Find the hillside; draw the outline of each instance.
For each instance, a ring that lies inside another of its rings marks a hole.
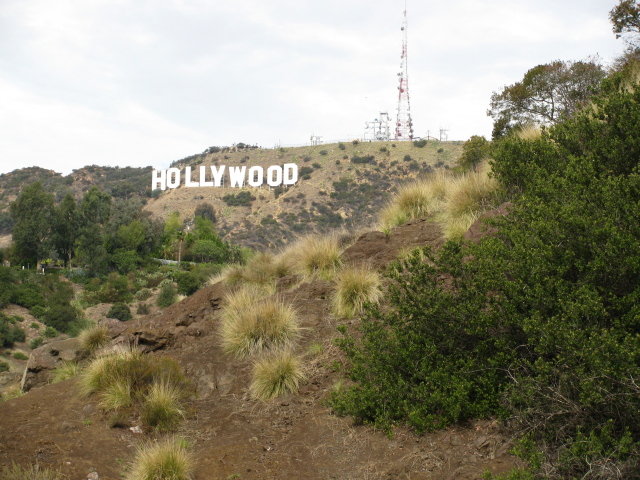
[[[206,153],[193,155],[172,163],[174,167],[221,165],[229,166],[269,166],[296,162],[302,175],[297,185],[287,188],[228,188],[187,188],[183,185],[174,190],[151,192],[152,167],[138,168],[105,167],[92,165],[77,169],[67,176],[37,167],[24,168],[0,175],[0,248],[8,246],[12,224],[8,207],[25,186],[39,180],[58,202],[69,192],[78,200],[92,186],[97,186],[116,198],[140,198],[147,203],[145,209],[163,219],[177,210],[183,220],[189,222],[197,205],[205,202],[213,205],[216,212],[219,233],[227,241],[260,250],[282,246],[301,234],[320,232],[343,227],[357,229],[372,224],[375,216],[397,186],[406,181],[434,170],[454,166],[462,151],[462,142],[446,142],[430,141],[420,148],[411,142],[363,142],[274,149],[222,149],[212,146]],[[230,206],[223,197],[248,191],[243,205]]]
[[[198,203],[211,203],[216,211],[218,228],[225,240],[264,251],[270,248],[282,246],[301,234],[321,232],[343,227],[354,229],[370,226],[378,213],[396,187],[406,181],[440,168],[448,168],[454,165],[461,154],[462,142],[439,142],[431,141],[421,148],[410,142],[368,142],[320,145],[272,150],[260,149],[210,153],[190,157],[185,161],[174,163],[176,167],[211,165],[267,167],[287,163],[296,163],[300,170],[300,180],[296,185],[286,188],[264,186],[260,188],[199,187],[189,188],[184,186],[163,192],[158,198],[149,200],[145,208],[157,216],[164,218],[173,212],[179,212],[182,219],[190,220]],[[231,205],[223,197],[230,195],[236,196],[242,192],[247,192],[242,205]]]
[[[188,441],[195,458],[194,479],[422,479],[477,479],[485,470],[501,474],[517,463],[509,453],[510,440],[492,419],[475,421],[426,435],[416,435],[406,428],[395,428],[393,439],[369,427],[354,425],[352,419],[335,416],[325,403],[329,394],[345,382],[340,366],[341,355],[333,343],[337,325],[345,322],[331,314],[330,298],[335,287],[333,282],[290,275],[279,280],[276,295],[293,304],[299,312],[303,335],[295,351],[304,358],[308,378],[297,395],[285,395],[266,403],[252,400],[249,394],[252,360],[235,360],[222,351],[219,334],[222,308],[229,288],[220,283],[208,287],[159,313],[122,323],[113,333],[115,343],[136,343],[149,355],[176,358],[197,391],[190,402],[186,418],[176,433]],[[75,378],[60,383],[32,389],[24,396],[0,404],[0,467],[15,461],[23,465],[35,464],[61,471],[65,478],[115,480],[126,472],[138,446],[162,435],[151,430],[140,431],[138,419],[113,426],[112,415],[99,409],[96,396],[88,399],[79,395]],[[342,255],[343,263],[357,263],[375,255],[377,266],[382,269],[403,250],[420,245],[442,245],[441,232],[435,224],[420,219],[395,229],[388,235],[373,231],[355,239]]]

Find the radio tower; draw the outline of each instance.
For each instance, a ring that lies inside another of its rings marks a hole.
[[[413,137],[413,129],[410,111],[408,76],[407,59],[407,21],[406,0],[405,1],[404,18],[402,28],[403,36],[401,60],[400,69],[402,70],[398,73],[399,79],[397,116],[395,138],[397,140],[411,140]]]

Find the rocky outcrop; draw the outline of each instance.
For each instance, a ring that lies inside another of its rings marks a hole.
[[[63,362],[79,361],[85,357],[86,353],[81,349],[79,340],[76,338],[69,338],[64,340],[53,341],[39,347],[32,352],[22,377],[21,388],[25,393],[33,388],[41,387],[50,383],[53,376],[53,370]]]

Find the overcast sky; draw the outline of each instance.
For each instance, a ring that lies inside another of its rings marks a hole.
[[[90,0],[0,0],[0,173],[34,165],[64,173],[89,164],[166,168],[170,162],[201,151],[210,146],[243,142],[267,147],[308,143],[311,134],[323,136],[326,141],[362,137],[365,123],[387,110],[395,120],[404,0]],[[449,129],[449,140],[465,140],[476,133],[490,137],[491,119],[485,115],[492,92],[521,79],[528,68],[555,60],[580,60],[597,53],[605,64],[625,49],[622,41],[616,40],[607,16],[618,0],[408,0],[408,59],[411,112],[416,136],[434,135],[441,126]]]

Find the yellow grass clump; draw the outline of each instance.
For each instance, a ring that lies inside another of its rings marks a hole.
[[[138,447],[136,457],[132,464],[129,472],[126,477],[126,480],[190,480],[193,469],[194,462],[191,454],[188,450],[184,441],[173,438],[165,438],[165,439]]]
[[[333,299],[333,312],[337,317],[351,318],[360,313],[365,303],[377,303],[381,297],[380,282],[380,274],[368,267],[360,266],[343,269],[338,275],[336,281],[336,287]]]
[[[161,381],[153,384],[145,397],[142,409],[142,418],[145,424],[164,430],[169,430],[175,427],[180,419],[185,418],[185,412],[182,407],[182,401],[184,398],[184,393],[182,389],[175,385],[165,381]]]
[[[535,124],[527,124],[518,129],[516,133],[517,137],[523,140],[529,141],[533,141],[539,139],[542,135],[542,130],[540,126]]]
[[[468,172],[455,178],[450,182],[444,202],[440,222],[446,238],[457,238],[461,237],[482,212],[487,210],[493,206],[491,202],[498,187],[497,181],[489,175],[489,167],[482,165],[476,172]]]
[[[380,229],[387,233],[393,228],[414,219],[425,218],[438,212],[445,197],[451,177],[444,172],[439,172],[424,179],[418,180],[400,187],[396,196],[381,212],[379,216]]]
[[[280,299],[275,297],[260,299],[260,293],[256,294],[256,289],[251,287],[244,287],[226,296],[226,304],[223,308],[220,336],[223,348],[225,352],[240,358],[267,350],[291,347],[300,335],[300,329],[297,319],[297,314],[293,307]]]
[[[80,373],[81,369],[80,365],[76,362],[72,361],[64,361],[54,369],[52,383],[57,383],[68,379],[76,376]]]
[[[0,469],[0,478],[3,480],[62,480],[67,477],[63,476],[59,471],[54,471],[47,468],[42,468],[37,464],[27,467],[23,467],[13,461],[10,466],[5,466]]]
[[[297,393],[299,386],[306,378],[302,368],[300,360],[289,351],[282,351],[273,355],[260,358],[254,363],[250,388],[251,395],[255,398],[261,400],[268,400],[287,393]]]
[[[340,241],[337,235],[312,235],[301,238],[281,254],[286,258],[292,262],[294,270],[308,278],[316,276],[321,278],[328,279],[332,278],[340,266],[340,256],[341,252]]]
[[[93,352],[105,346],[111,339],[108,329],[102,325],[94,325],[89,328],[81,331],[78,337],[82,349],[88,352]]]

